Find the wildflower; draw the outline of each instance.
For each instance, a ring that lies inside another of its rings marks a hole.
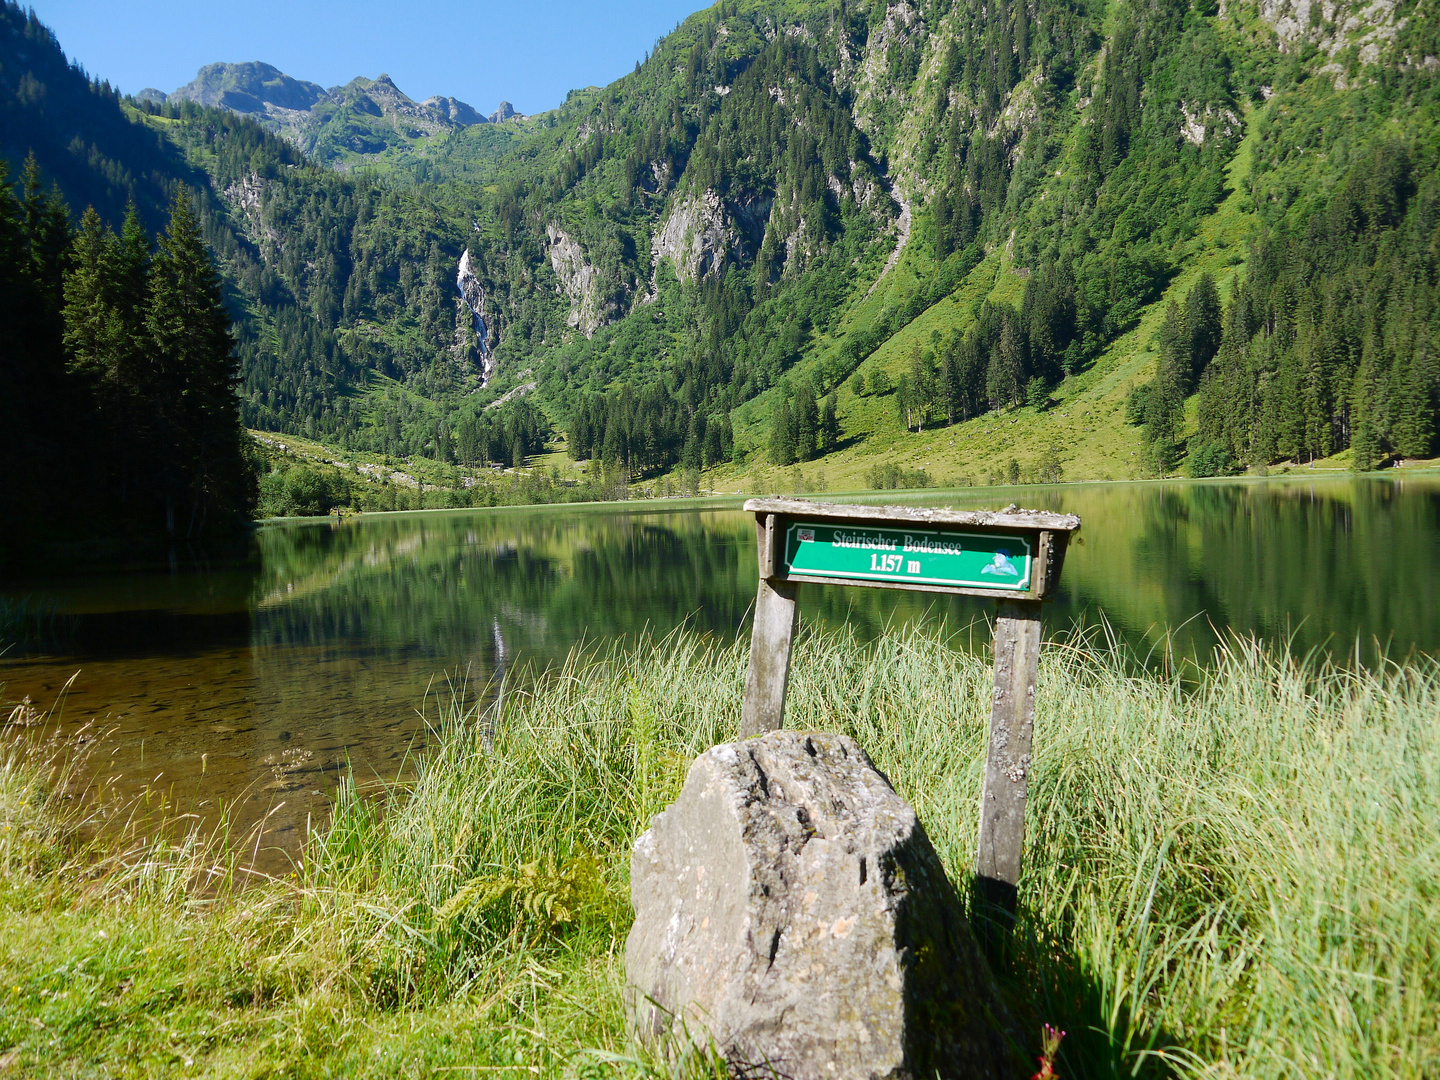
[[[1048,1023],[1043,1026],[1042,1037],[1042,1055],[1037,1059],[1040,1065],[1039,1070],[1030,1080],[1060,1080],[1059,1074],[1054,1071],[1054,1060],[1066,1032],[1058,1030]]]

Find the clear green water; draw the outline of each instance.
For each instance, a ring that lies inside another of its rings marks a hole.
[[[0,657],[0,699],[57,708],[59,730],[71,739],[89,725],[108,734],[93,745],[91,769],[121,794],[147,784],[170,791],[179,806],[208,814],[230,802],[243,823],[266,818],[270,841],[283,848],[318,808],[347,759],[361,780],[403,776],[409,751],[423,742],[422,702],[428,687],[465,674],[477,688],[519,663],[549,664],[581,640],[598,644],[646,630],[663,633],[683,623],[727,641],[745,630],[756,583],[753,519],[737,510],[619,503],[595,508],[531,508],[395,515],[278,524],[257,531],[250,557],[238,564],[122,572],[103,568],[6,583],[0,593],[45,598],[73,616],[51,653]],[[1324,478],[1212,483],[1067,485],[1051,488],[977,489],[888,498],[914,504],[996,509],[1008,503],[1079,513],[1083,538],[1067,557],[1061,599],[1046,610],[1047,634],[1105,620],[1144,658],[1174,652],[1203,661],[1220,636],[1233,631],[1372,663],[1378,654],[1440,653],[1440,476],[1396,473],[1381,479]],[[940,619],[976,648],[989,644],[981,621],[991,602],[877,590],[810,587],[802,596],[802,620],[872,635],[888,623]]]

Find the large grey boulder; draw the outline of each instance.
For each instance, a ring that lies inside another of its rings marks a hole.
[[[715,746],[694,761],[682,793],[636,842],[632,858],[632,900],[636,917],[625,950],[631,1020],[641,1038],[681,1052],[689,1045],[718,1047],[736,1074],[807,1078],[1010,1077],[1019,1074],[1015,1032],[961,909],[956,893],[914,812],[852,739],[834,735],[779,730],[751,740]]]

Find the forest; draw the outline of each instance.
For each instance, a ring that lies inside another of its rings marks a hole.
[[[72,228],[71,213],[55,186],[47,186],[32,156],[15,186],[0,162],[0,321],[6,327],[5,362],[0,368],[0,428],[5,431],[6,466],[0,479],[8,524],[0,541],[10,555],[41,541],[122,536],[144,548],[221,538],[254,513],[256,479],[235,399],[238,369],[221,282],[187,193],[177,192],[164,233],[153,239],[132,206],[117,236],[90,207]]]
[[[1435,361],[1435,70],[1406,59],[1440,52],[1433,18],[1397,18],[1379,27],[1376,49],[1339,51],[1341,17],[1314,19],[1293,48],[1278,39],[1267,8],[1159,0],[1103,13],[1067,0],[917,0],[898,5],[723,0],[685,20],[620,80],[581,91],[520,127],[454,134],[423,161],[332,171],[244,116],[187,102],[134,101],[75,66],[36,16],[7,0],[0,7],[0,148],[15,167],[31,152],[73,207],[91,205],[104,226],[122,233],[128,205],[143,228],[162,229],[177,184],[186,189],[233,323],[240,413],[245,427],[314,438],[345,450],[469,465],[523,462],[561,432],[574,461],[596,460],[640,479],[682,469],[809,462],[861,444],[874,432],[857,415],[916,434],[992,416],[1047,415],[1142,326],[1154,366],[1138,372],[1118,421],[1134,425],[1138,475],[1211,475],[1349,455],[1356,469],[1435,454],[1440,372]],[[1221,209],[1250,223],[1233,259],[1199,277],[1186,271]],[[478,321],[455,290],[456,267],[468,249],[481,298]]]

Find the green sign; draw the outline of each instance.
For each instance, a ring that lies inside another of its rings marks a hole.
[[[948,586],[1006,591],[1030,590],[1032,547],[1027,536],[861,525],[790,522],[786,531],[783,549],[784,567],[789,574],[834,578]]]

